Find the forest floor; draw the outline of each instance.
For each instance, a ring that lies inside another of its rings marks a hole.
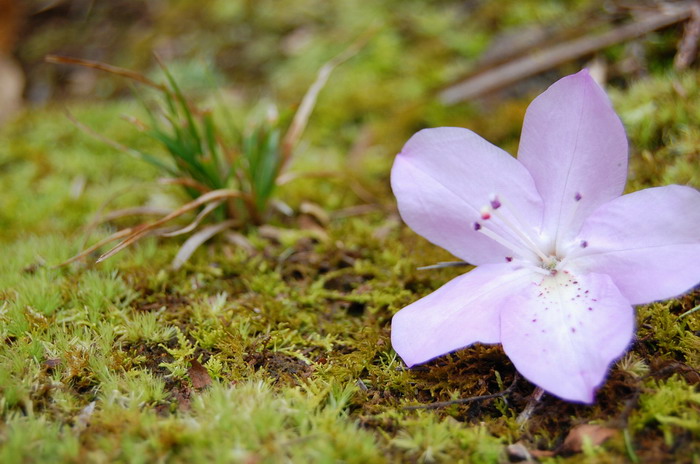
[[[286,206],[273,209],[262,226],[246,227],[204,243],[178,270],[171,264],[185,238],[148,237],[101,263],[97,252],[66,266],[56,266],[117,230],[140,223],[144,217],[103,217],[110,211],[139,206],[162,210],[182,203],[185,196],[179,185],[161,185],[159,170],[88,135],[72,124],[66,114],[120,144],[163,156],[158,143],[143,136],[123,115],[145,118],[142,107],[115,77],[30,62],[31,48],[19,45],[31,95],[53,94],[48,101],[32,102],[0,130],[0,416],[0,462],[503,462],[532,459],[544,462],[700,462],[700,311],[683,315],[700,304],[700,290],[672,300],[637,307],[637,334],[627,354],[614,364],[593,405],[573,404],[545,394],[524,423],[517,422],[535,387],[519,375],[500,346],[473,346],[408,370],[391,347],[390,319],[400,309],[441,286],[465,269],[416,270],[454,257],[415,234],[401,222],[388,181],[394,155],[413,132],[425,126],[467,126],[514,154],[527,102],[562,75],[577,71],[588,62],[575,59],[471,104],[446,105],[436,96],[447,82],[457,82],[476,62],[465,59],[494,49],[495,33],[485,29],[462,30],[466,20],[454,1],[398,13],[395,1],[356,8],[343,4],[313,8],[291,1],[288,10],[265,14],[248,9],[229,11],[218,1],[207,8],[223,8],[222,19],[203,18],[224,31],[225,20],[240,26],[228,37],[201,30],[201,46],[218,51],[199,60],[185,56],[163,57],[184,87],[208,102],[212,82],[243,128],[260,95],[273,95],[282,115],[291,113],[321,65],[366,31],[362,17],[384,18],[358,54],[337,68],[321,95],[290,169],[300,177],[278,188],[274,197]],[[645,35],[634,47],[621,43],[598,52],[611,76],[606,87],[627,131],[631,149],[628,191],[673,183],[700,187],[700,74],[696,65],[678,72],[671,64],[683,27]],[[535,10],[494,11],[485,5],[470,13],[489,20],[500,33],[545,31],[566,8],[555,1],[536,11],[535,2],[522,2]],[[146,34],[161,49],[182,47],[171,27],[194,11],[182,2],[153,28],[169,40]],[[580,2],[563,27],[577,32],[598,7],[595,2]],[[641,71],[625,71],[621,64],[640,46],[646,53]],[[113,52],[91,57],[131,67],[147,65]],[[43,29],[26,41],[41,49]],[[275,56],[265,45],[280,43],[285,52]],[[61,31],[58,19],[33,17]],[[95,7],[95,30],[106,14]],[[142,40],[136,27],[125,40]],[[492,395],[466,403],[453,400]],[[262,80],[276,90],[266,94]],[[77,92],[80,82],[92,93]],[[243,23],[260,30],[245,32]],[[156,70],[148,76],[163,81]]]

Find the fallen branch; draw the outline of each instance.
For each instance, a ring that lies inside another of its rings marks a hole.
[[[442,91],[439,96],[442,103],[450,105],[494,91],[522,79],[544,71],[566,62],[576,59],[612,45],[626,41],[685,20],[691,16],[695,1],[682,4],[670,6],[665,11],[653,14],[644,19],[618,27],[608,32],[595,36],[589,36],[569,41],[540,52],[536,52],[476,75],[458,84],[452,86]]]

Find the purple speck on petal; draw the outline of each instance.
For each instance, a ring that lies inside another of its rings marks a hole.
[[[513,261],[513,257],[507,256],[506,257],[506,262],[511,262]]]
[[[586,240],[582,240],[584,241],[581,241],[580,245],[583,249],[584,248],[588,247],[588,242]]]

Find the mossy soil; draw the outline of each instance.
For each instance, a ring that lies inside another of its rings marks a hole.
[[[408,370],[390,347],[390,319],[399,309],[434,290],[466,268],[417,271],[418,267],[454,258],[410,231],[400,220],[387,181],[393,155],[414,130],[427,125],[466,125],[514,153],[525,107],[536,91],[514,99],[477,106],[444,108],[429,97],[437,83],[464,70],[434,66],[445,61],[444,50],[466,54],[480,52],[489,40],[486,31],[470,31],[483,41],[456,42],[460,22],[430,7],[390,17],[391,2],[373,5],[373,14],[392,19],[363,52],[330,82],[292,169],[301,174],[324,170],[326,176],[302,176],[279,189],[277,197],[291,207],[292,215],[274,212],[265,227],[244,229],[204,244],[179,271],[169,266],[183,240],[148,238],[103,263],[94,264],[95,256],[69,266],[54,267],[91,243],[145,218],[124,217],[98,224],[93,221],[106,211],[133,206],[171,207],[186,200],[177,187],[156,184],[159,174],[143,163],[90,138],[71,125],[58,105],[27,111],[0,133],[0,244],[2,248],[0,270],[0,462],[508,462],[507,446],[518,442],[545,462],[699,462],[700,454],[700,311],[680,317],[700,303],[700,292],[637,308],[637,334],[629,352],[612,367],[592,406],[572,404],[545,394],[523,426],[517,420],[535,387],[519,376],[499,346],[474,346]],[[676,73],[663,69],[630,85],[610,85],[608,91],[626,126],[631,145],[629,191],[675,182],[700,187],[700,73]],[[76,118],[119,143],[151,150],[155,148],[119,116],[140,113],[136,102],[119,100],[102,103],[68,103]],[[265,73],[285,92],[299,96],[309,81],[308,62],[334,46],[319,39],[310,43],[307,54]],[[573,428],[591,423],[614,431],[603,444],[587,442],[575,450],[561,446]],[[429,409],[415,406],[504,392],[503,396]],[[333,13],[351,12],[342,27],[349,37],[359,13],[346,4]],[[272,29],[283,13],[253,18]],[[404,57],[402,72],[389,66],[400,62],[408,44],[423,44]],[[514,7],[505,15],[517,25],[523,12]],[[243,58],[263,60],[246,48]]]
[[[510,386],[517,373],[499,346],[475,346],[407,371],[390,347],[390,319],[397,310],[435,289],[463,269],[417,271],[417,267],[452,258],[403,226],[394,208],[385,173],[376,167],[367,175],[376,201],[363,209],[347,178],[299,180],[279,193],[293,205],[293,216],[272,218],[272,226],[248,230],[233,241],[218,239],[201,248],[180,271],[169,270],[179,240],[149,239],[98,266],[88,261],[59,268],[53,267],[111,229],[133,223],[129,217],[88,231],[85,227],[103,205],[162,201],[163,192],[154,186],[139,190],[155,175],[137,161],[90,141],[51,109],[29,112],[3,131],[3,145],[10,148],[1,162],[3,243],[1,335],[2,452],[3,462],[109,460],[154,462],[204,460],[258,462],[293,460],[367,462],[399,461],[492,462],[506,460],[505,445],[520,441],[529,449],[556,450],[573,427],[585,423],[603,424],[619,432],[603,445],[584,448],[584,454],[546,459],[581,461],[691,462],[699,456],[700,313],[678,317],[700,303],[698,291],[676,300],[638,307],[637,337],[629,353],[613,367],[593,406],[575,405],[545,395],[523,428],[515,422],[535,387],[520,377],[506,396],[430,410],[406,409],[410,406],[495,393]],[[635,150],[632,161],[632,186],[651,185],[645,178],[675,181],[698,178],[698,141],[692,128],[674,119],[653,127],[673,140],[661,146]],[[697,75],[659,78],[613,94],[624,118],[652,94],[658,105],[680,104],[673,87],[695,85]],[[133,107],[128,104],[80,106],[76,112],[109,133],[112,117]],[[655,160],[653,176],[646,173],[646,153]],[[632,143],[647,130],[631,127]]]

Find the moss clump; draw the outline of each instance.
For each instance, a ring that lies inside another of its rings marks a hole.
[[[169,205],[177,191],[151,186],[155,173],[140,161],[115,152],[77,132],[54,107],[30,111],[0,133],[0,180],[4,189],[0,199],[0,338],[0,462],[154,462],[504,462],[507,445],[520,442],[530,450],[558,450],[573,426],[592,422],[622,431],[602,446],[586,446],[581,454],[541,458],[545,462],[691,462],[698,459],[700,312],[679,317],[700,303],[700,292],[638,308],[638,333],[630,352],[613,367],[593,406],[576,405],[546,395],[524,427],[515,422],[534,387],[520,378],[499,346],[474,346],[407,371],[390,346],[390,319],[396,311],[439,287],[463,270],[416,271],[417,267],[453,258],[401,225],[387,181],[393,155],[413,130],[429,125],[466,125],[514,153],[526,102],[516,99],[486,110],[487,105],[443,108],[428,97],[444,82],[464,73],[493,38],[493,31],[549,20],[566,8],[572,25],[599,8],[591,2],[549,2],[539,11],[530,0],[514,8],[485,4],[472,10],[453,2],[374,3],[357,6],[355,2],[289,2],[296,19],[279,9],[216,1],[206,7],[178,1],[162,27],[171,27],[190,15],[216,23],[194,47],[213,46],[215,62],[241,64],[234,74],[242,85],[240,100],[257,94],[260,80],[272,79],[283,101],[295,101],[311,80],[311,71],[364,29],[368,15],[387,19],[367,48],[334,75],[311,121],[308,147],[301,147],[295,169],[302,173],[329,167],[343,172],[331,177],[302,178],[281,187],[280,195],[294,211],[290,218],[278,214],[268,226],[218,240],[202,248],[177,272],[168,268],[179,244],[172,240],[146,239],[116,258],[94,266],[92,261],[54,268],[91,242],[136,222],[126,217],[84,229],[97,211],[141,204]],[[672,182],[699,185],[698,71],[652,76],[613,93],[613,101],[627,127],[632,149],[630,190]],[[130,101],[105,104],[72,104],[73,112],[97,131],[130,146],[153,150],[118,117],[138,111]],[[512,385],[505,396],[435,409],[410,409],[415,406],[504,391]],[[249,22],[266,33],[265,40],[253,41],[227,21]],[[137,68],[144,55],[140,51],[119,64]]]

